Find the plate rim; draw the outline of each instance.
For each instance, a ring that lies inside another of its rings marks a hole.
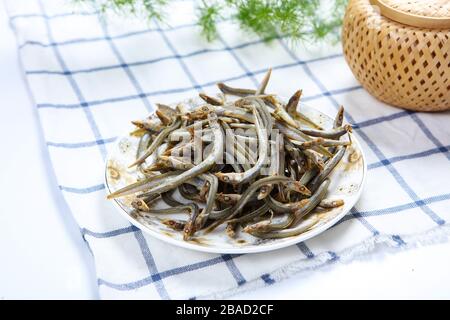
[[[184,241],[170,237],[162,233],[154,231],[130,216],[117,199],[113,199],[113,204],[118,212],[129,221],[129,222],[140,230],[161,241],[180,247],[187,249],[201,252],[221,254],[242,254],[267,252],[284,248],[294,245],[312,238],[324,232],[333,226],[349,213],[359,200],[366,183],[367,173],[367,163],[365,154],[358,139],[352,133],[352,143],[356,143],[360,152],[363,163],[363,169],[360,187],[350,203],[349,209],[341,212],[332,219],[316,228],[287,240],[281,241],[273,241],[266,245],[237,247],[229,248],[219,248],[212,246],[204,246],[190,242]],[[108,162],[110,158],[110,152],[107,153],[104,164],[104,173],[103,177],[105,186],[105,191],[111,193],[110,187],[107,181],[107,172]],[[333,119],[321,111],[306,104],[302,104],[309,107],[331,119]],[[120,142],[120,138],[127,135],[119,135],[113,145],[114,148]]]

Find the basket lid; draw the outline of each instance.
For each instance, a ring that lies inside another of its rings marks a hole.
[[[416,27],[427,28],[434,28],[445,29],[450,28],[450,0],[370,0],[371,4],[379,7],[382,15],[397,22]]]

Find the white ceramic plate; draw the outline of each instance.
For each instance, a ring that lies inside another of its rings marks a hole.
[[[311,238],[323,232],[335,224],[346,215],[359,199],[364,183],[367,169],[365,158],[360,145],[356,138],[352,135],[352,146],[348,147],[341,161],[331,174],[331,181],[326,198],[344,200],[344,206],[319,214],[313,211],[303,223],[312,225],[307,231],[297,236],[281,239],[262,240],[243,232],[238,232],[235,239],[228,237],[224,230],[225,226],[221,226],[209,234],[203,234],[200,230],[190,241],[183,241],[181,232],[177,232],[167,227],[161,222],[161,218],[167,218],[168,215],[161,216],[155,216],[153,220],[147,221],[129,215],[134,210],[130,204],[132,196],[112,200],[120,213],[134,225],[150,235],[163,241],[185,248],[200,251],[215,253],[250,253],[263,252],[283,248]],[[134,169],[128,169],[128,165],[135,160],[136,152],[139,138],[127,134],[116,141],[106,160],[105,184],[107,192],[111,193],[140,178],[140,174]],[[301,111],[319,123],[325,128],[332,127],[333,119],[315,109],[302,104]],[[186,102],[189,107],[196,107],[200,102],[196,98]],[[175,218],[186,219],[186,215],[169,215]],[[352,161],[348,160],[352,154]]]

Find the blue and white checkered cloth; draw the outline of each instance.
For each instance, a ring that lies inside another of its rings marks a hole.
[[[74,6],[73,1],[26,1],[6,0],[11,25],[17,33],[20,58],[40,119],[58,184],[95,259],[100,295],[104,298],[153,298],[172,299],[225,297],[237,292],[275,283],[296,272],[317,267],[338,260],[347,260],[381,245],[402,248],[425,242],[447,239],[450,229],[450,113],[430,114],[408,112],[388,106],[372,98],[356,81],[346,64],[339,46],[290,47],[283,38],[268,44],[244,34],[226,22],[221,23],[219,40],[209,44],[202,39],[195,24],[195,12],[191,1],[181,1],[173,4],[167,26],[117,16],[109,17],[107,23],[95,12]],[[341,103],[346,107],[346,120],[353,125],[367,157],[369,171],[365,190],[357,206],[336,226],[311,240],[275,252],[243,255],[224,255],[200,253],[172,246],[147,236],[120,216],[110,202],[106,201],[103,182],[104,159],[115,138],[128,130],[130,120],[144,117],[152,110],[155,102],[169,103],[196,95],[198,91],[216,92],[215,83],[222,81],[234,86],[255,87],[269,66],[274,69],[269,91],[288,96],[301,87],[305,94],[304,101],[333,116]]]

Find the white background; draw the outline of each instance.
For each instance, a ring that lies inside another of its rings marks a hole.
[[[0,198],[0,299],[94,299],[98,297],[93,259],[81,237],[76,224],[57,189],[41,133],[36,112],[28,94],[19,63],[14,35],[9,26],[3,4],[0,4]],[[393,253],[377,252],[347,264],[335,263],[312,272],[305,272],[277,284],[236,296],[236,299],[307,299],[325,298],[346,299],[439,298],[450,298],[450,242]]]

